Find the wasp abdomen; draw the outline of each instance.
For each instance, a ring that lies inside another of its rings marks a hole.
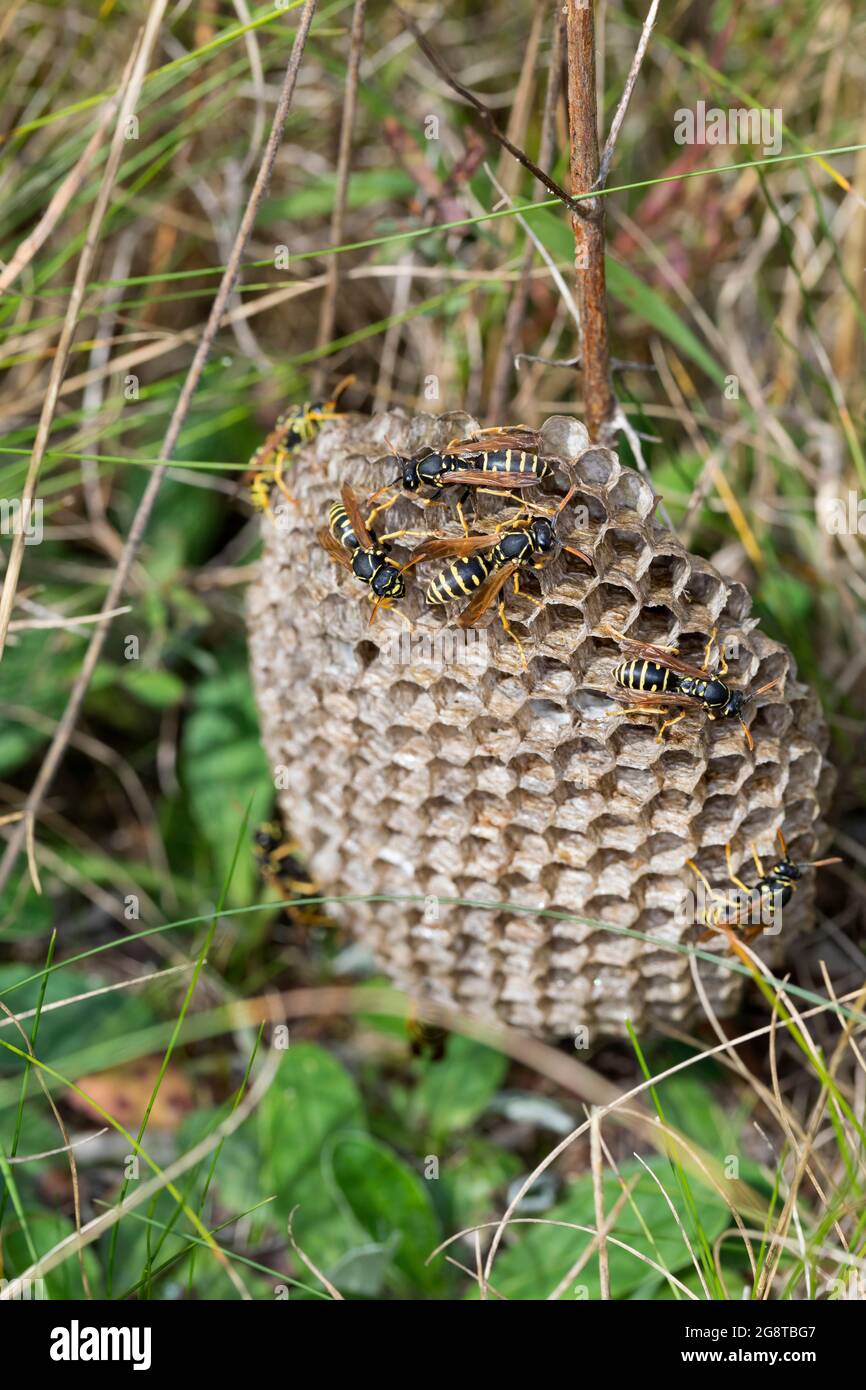
[[[330,507],[328,516],[329,530],[336,540],[348,551],[357,551],[360,547],[360,543],[355,534],[347,513],[342,503],[335,503]]]
[[[659,662],[643,658],[633,658],[619,663],[613,671],[613,678],[616,683],[627,690],[638,692],[675,692],[683,689],[683,684],[672,670]]]
[[[475,556],[456,559],[429,584],[426,594],[426,601],[430,604],[446,603],[473,595],[492,571],[490,562],[485,556]]]

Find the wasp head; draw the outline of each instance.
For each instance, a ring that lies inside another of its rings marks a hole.
[[[800,880],[802,873],[802,868],[794,863],[787,857],[774,865],[770,872],[769,877],[783,882]]]
[[[726,718],[732,717],[739,718],[744,707],[747,703],[750,697],[746,692],[738,690],[729,690],[727,699],[721,709],[718,711],[719,717]]]
[[[264,853],[269,853],[279,847],[282,838],[276,825],[272,823],[260,826],[254,837],[254,843]]]
[[[389,563],[384,563],[376,574],[371,584],[372,591],[377,599],[401,599],[405,593],[405,581],[403,575],[397,567]]]
[[[546,554],[552,550],[556,542],[556,535],[553,523],[545,518],[536,518],[532,523],[530,530],[534,550]]]

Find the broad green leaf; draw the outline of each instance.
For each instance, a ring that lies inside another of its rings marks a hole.
[[[569,1271],[593,1239],[589,1233],[552,1225],[511,1226],[512,1246],[496,1256],[491,1280],[502,1294],[511,1299],[545,1299]],[[626,1201],[610,1234],[671,1272],[694,1266],[674,1216],[659,1186],[637,1160],[619,1165],[620,1175],[627,1184],[638,1177],[631,1197],[653,1239],[649,1241],[633,1207]],[[547,1212],[545,1220],[572,1223],[595,1230],[596,1222],[592,1174],[587,1173],[571,1184],[565,1199]],[[625,1299],[652,1273],[650,1265],[609,1241],[608,1251],[612,1299]],[[717,1194],[690,1178],[702,1225],[710,1243],[728,1223],[730,1213]],[[569,1299],[577,1297],[600,1298],[598,1256],[593,1254],[562,1297]],[[690,1230],[688,1216],[683,1212],[678,1186],[667,1158],[653,1157],[647,1164],[657,1174],[686,1231]],[[615,1174],[607,1172],[603,1182],[604,1211],[609,1213],[623,1192]]]
[[[213,852],[216,867],[215,880],[221,883],[230,866],[240,824],[251,795],[250,832],[267,813],[273,797],[273,786],[259,739],[259,730],[246,667],[238,648],[230,646],[223,655],[234,667],[226,673],[217,674],[197,687],[193,711],[185,725],[181,754],[183,782],[189,796],[193,816]],[[232,884],[231,901],[248,901],[255,878],[253,856],[241,849]]]
[[[40,1059],[64,1072],[62,1060],[96,1039],[105,1049],[104,1067],[110,1067],[116,1059],[112,1056],[112,1040],[120,1039],[156,1021],[156,1015],[139,991],[125,990],[76,1001],[60,1008],[45,1008],[40,1020],[37,1054]],[[44,1006],[85,994],[104,985],[104,978],[69,969],[56,972],[49,977]],[[36,1007],[39,991],[39,980],[35,980],[9,993],[4,1002],[18,1014]],[[32,966],[0,964],[0,994],[35,972]],[[19,1073],[24,1064],[21,1058],[0,1047],[0,1073]],[[9,1029],[4,1029],[0,1036],[17,1047],[22,1045],[21,1037]],[[29,1030],[33,1023],[26,1019],[23,1026]]]
[[[356,1133],[365,1126],[362,1098],[349,1074],[329,1053],[312,1043],[301,1043],[290,1045],[273,1082],[258,1111],[256,1121],[261,1174],[261,1196],[276,1195],[270,1211],[284,1230],[287,1217],[297,1208],[293,1221],[294,1236],[303,1250],[325,1271],[366,1241],[366,1233],[334,1190],[324,1152],[328,1143],[343,1134]]]
[[[504,1080],[508,1064],[503,1055],[470,1039],[454,1034],[449,1037],[444,1058],[437,1062],[430,1062],[415,1094],[415,1108],[435,1137],[443,1137],[469,1127],[485,1109]]]
[[[382,1143],[363,1135],[355,1135],[335,1141],[330,1152],[333,1178],[355,1217],[376,1242],[385,1243],[396,1234],[400,1239],[393,1261],[416,1289],[434,1292],[442,1283],[441,1267],[425,1263],[441,1239],[440,1230],[425,1182]]]
[[[296,1204],[295,1186],[302,1176],[311,1172],[321,1177],[322,1149],[328,1139],[341,1131],[354,1131],[364,1124],[363,1106],[360,1094],[348,1073],[328,1052],[312,1043],[299,1042],[291,1044],[279,1066],[276,1078],[258,1110],[257,1126],[265,1183],[277,1196],[276,1207],[286,1216]]]
[[[443,1214],[443,1225],[448,1232],[461,1229],[496,1217],[503,1206],[502,1199],[510,1182],[521,1172],[522,1166],[520,1158],[486,1140],[470,1139],[456,1154],[448,1156],[441,1164],[439,1181],[431,1184],[431,1192],[437,1207]]]

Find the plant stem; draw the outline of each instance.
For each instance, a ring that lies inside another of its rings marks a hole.
[[[603,198],[587,198],[572,215],[575,243],[575,260],[577,299],[580,315],[580,357],[582,365],[585,420],[591,439],[606,442],[616,405],[611,384],[609,352],[604,251],[605,243],[605,215]],[[594,187],[599,173],[599,158],[596,101],[594,25],[592,0],[567,0],[567,83],[570,142],[571,195],[588,194]]]

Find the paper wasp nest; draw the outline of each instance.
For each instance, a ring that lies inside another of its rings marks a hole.
[[[393,612],[372,616],[367,589],[325,555],[315,536],[345,480],[363,497],[387,481],[380,459],[393,446],[407,454],[470,433],[478,424],[465,415],[407,417],[396,412],[373,419],[347,417],[328,423],[291,465],[287,479],[298,506],[279,505],[263,518],[264,556],[248,602],[252,666],[268,761],[289,771],[280,807],[326,893],[413,896],[417,900],[350,904],[335,913],[368,946],[393,981],[410,992],[554,1038],[588,1026],[591,1039],[660,1021],[685,1024],[701,1012],[687,957],[665,946],[695,939],[699,929],[676,918],[682,892],[696,887],[685,859],[694,858],[714,885],[725,886],[724,844],[734,841],[734,861],[754,883],[749,842],[770,853],[776,829],[783,826],[793,858],[814,858],[833,775],[823,756],[827,734],[815,697],[796,679],[789,653],[758,631],[747,592],[685,549],[653,516],[657,500],[646,480],[589,440],[578,422],[555,416],[542,428],[546,452],[571,461],[580,485],[560,525],[560,536],[593,556],[593,569],[564,552],[521,583],[543,606],[506,591],[508,618],[526,648],[525,670],[492,605],[480,632],[458,632],[454,605],[442,612],[423,603],[429,565],[412,571],[403,610],[415,626],[411,635]],[[783,674],[787,679],[745,711],[756,745],[750,754],[738,723],[691,715],[657,744],[657,721],[607,714],[617,708],[603,693],[621,650],[599,631],[607,624],[644,641],[681,642],[684,656],[699,663],[711,629],[733,650],[727,681],[752,688]],[[425,507],[402,491],[394,507],[375,523],[380,534],[407,527],[458,532],[453,505]],[[785,914],[782,937],[758,937],[760,953],[778,963],[784,941],[811,918],[814,875],[807,873]],[[698,967],[716,1011],[729,1015],[737,1005],[743,978],[706,961]],[[601,926],[518,911],[519,907],[550,909],[649,933],[652,942],[606,932]],[[485,529],[521,506],[499,497],[482,497],[477,504]],[[553,508],[558,499],[534,488],[531,499]],[[502,906],[452,906],[451,898]],[[558,468],[560,496],[568,480]]]

